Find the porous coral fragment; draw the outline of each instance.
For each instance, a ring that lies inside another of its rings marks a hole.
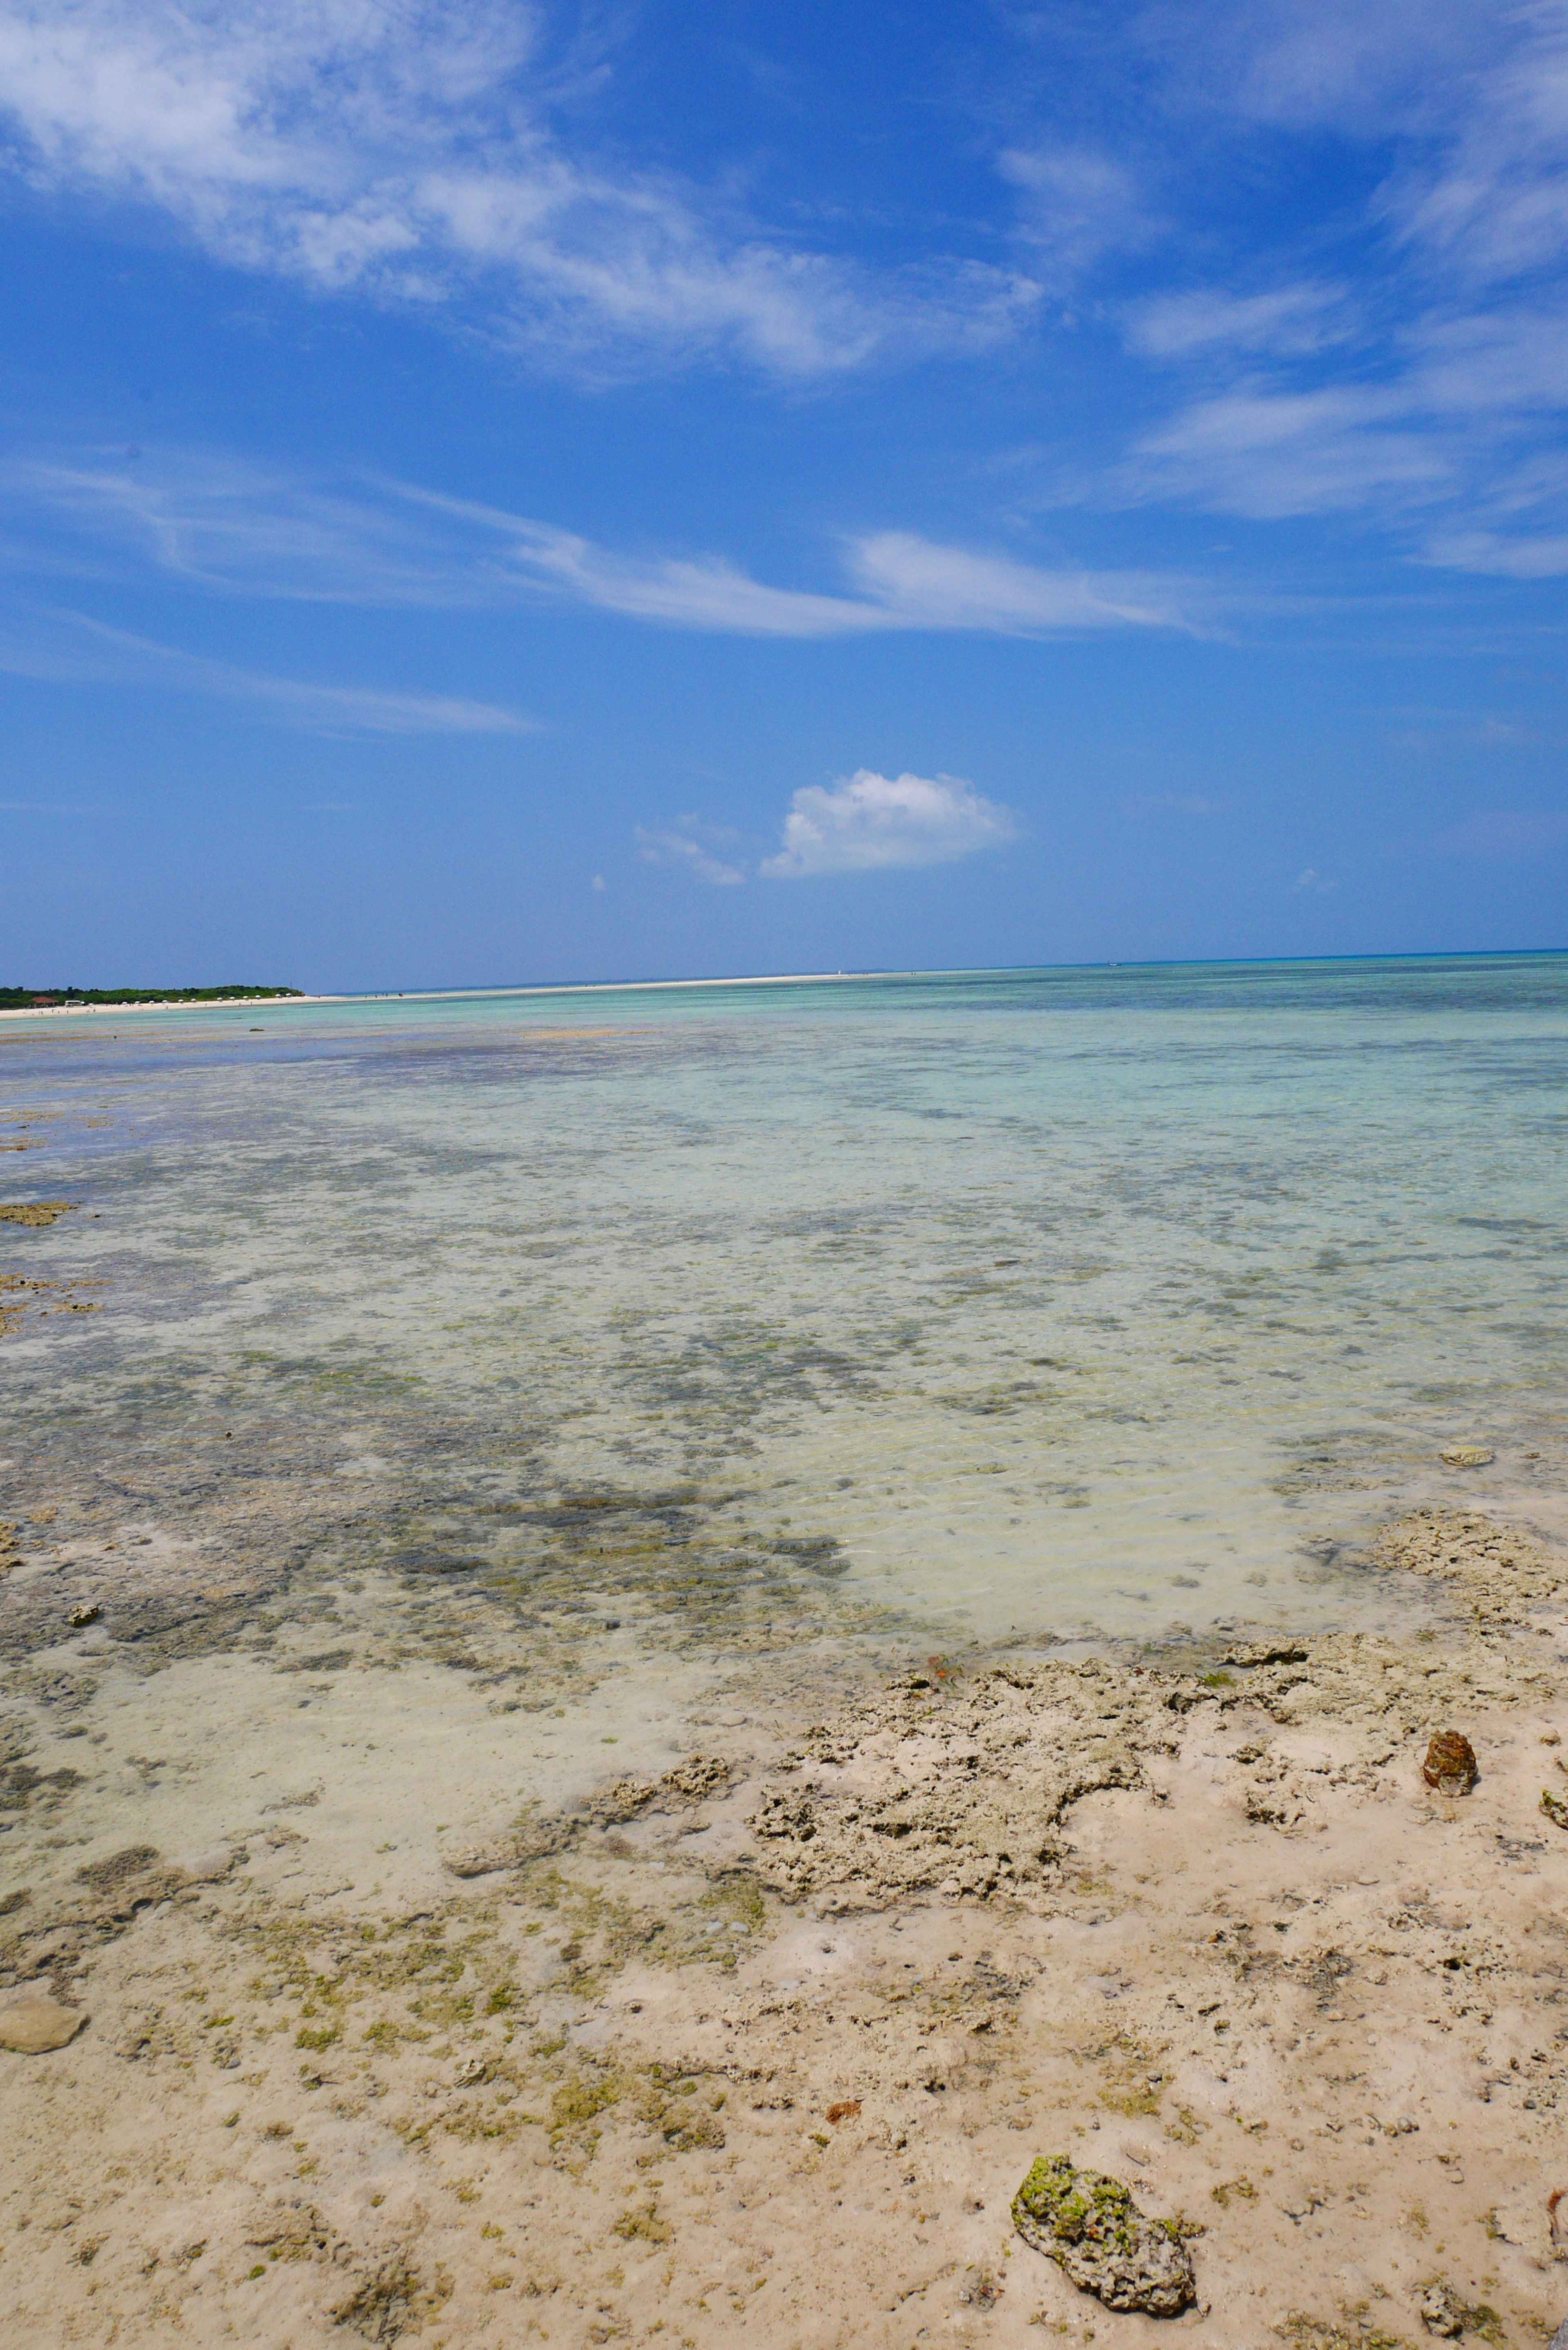
[[[1067,2156],[1037,2158],[1018,2190],[1012,2207],[1015,2227],[1027,2243],[1054,2260],[1076,2286],[1097,2296],[1108,2308],[1166,2316],[1179,2315],[1197,2296],[1191,2259],[1174,2223],[1150,2219],[1137,2209],[1126,2184],[1106,2174],[1076,2168]]]

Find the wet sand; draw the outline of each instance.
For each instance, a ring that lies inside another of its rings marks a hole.
[[[225,1597],[207,1554],[109,1511],[67,1537],[44,1505],[6,1537],[5,1605],[105,1612],[27,1653],[7,1704],[3,2008],[40,1991],[82,2019],[66,2046],[0,2056],[0,2294],[15,2340],[61,2342],[732,2343],[740,2328],[782,2345],[1148,2341],[1162,2325],[1226,2345],[1418,2343],[1431,2314],[1469,2339],[1542,2342],[1568,2307],[1547,2201],[1567,2180],[1559,2100],[1568,2094],[1568,1833],[1541,1805],[1567,1778],[1568,1560],[1544,1507],[1534,1534],[1463,1509],[1417,1512],[1385,1532],[1379,1563],[1432,1599],[1419,1635],[1217,1640],[1185,1659],[1016,1651],[888,1665],[884,1632],[856,1648],[803,1611],[794,1640],[734,1636],[700,1659],[673,1638],[661,1690],[627,1705],[604,1644],[649,1637],[657,1614],[552,1648],[542,1632],[522,1676],[458,1595],[397,1654],[401,1584],[371,1571],[318,1587],[267,1631],[242,1572]],[[1107,2311],[1016,2235],[1008,2207],[1033,2158],[1056,2152],[1119,2178],[1189,2244],[1198,2300],[1176,2319]],[[163,1612],[134,1642],[113,1621],[112,1566],[130,1550],[162,1561],[140,1584]],[[1420,1768],[1432,1732],[1455,1728],[1474,1743],[1480,1783],[1462,1797],[1429,1790]]]

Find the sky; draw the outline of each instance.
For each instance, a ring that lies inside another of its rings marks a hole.
[[[355,990],[763,972],[1568,947],[1563,627],[1568,615],[1568,5],[1417,0],[1198,0],[1198,5],[382,5],[364,0],[0,0],[0,830],[5,984],[207,984],[231,979]]]

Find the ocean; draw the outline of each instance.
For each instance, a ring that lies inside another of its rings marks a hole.
[[[5,1447],[16,1470],[92,1485],[110,1451],[149,1503],[189,1483],[193,1448],[297,1445],[373,1487],[390,1459],[413,1516],[423,1482],[450,1537],[452,1463],[468,1441],[525,1492],[603,1500],[680,1492],[701,1541],[775,1545],[857,1603],[972,1639],[1160,1633],[1168,1623],[1344,1615],[1378,1603],[1334,1564],[1381,1517],[1456,1484],[1439,1455],[1456,1443],[1495,1451],[1488,1490],[1561,1461],[1568,1387],[1563,1159],[1568,1127],[1568,957],[1545,955],[961,973],[799,983],[446,995],[8,1024],[0,1035],[6,1109],[44,1149],[9,1160],[12,1191],[80,1203],[48,1232],[6,1231],[5,1263],[99,1283],[93,1316],[34,1314],[5,1347]]]

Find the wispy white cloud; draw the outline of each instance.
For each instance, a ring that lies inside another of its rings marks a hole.
[[[1495,810],[1479,812],[1438,835],[1433,845],[1442,854],[1503,859],[1539,855],[1568,846],[1568,811],[1519,811]]]
[[[14,563],[41,548],[49,567],[63,568],[71,552],[97,577],[114,560],[155,569],[198,588],[310,600],[504,610],[546,598],[659,625],[726,634],[808,639],[917,629],[1028,635],[1194,626],[1204,598],[1193,582],[1044,566],[888,531],[846,539],[838,552],[852,593],[768,585],[721,555],[625,554],[530,516],[393,482],[324,484],[200,454],[153,452],[140,458],[15,459],[0,467],[0,511],[11,518]]]
[[[893,779],[864,769],[831,786],[807,786],[795,791],[783,829],[781,848],[757,868],[762,879],[790,879],[846,872],[929,866],[956,861],[1011,840],[1019,827],[1012,812],[977,793],[970,783],[954,777],[922,778],[908,772]]]
[[[1153,358],[1184,359],[1201,354],[1209,359],[1235,353],[1296,355],[1315,352],[1348,338],[1354,328],[1351,309],[1344,286],[1305,282],[1283,285],[1261,293],[1240,295],[1212,286],[1149,297],[1132,305],[1127,315],[1127,339],[1132,348]]]
[[[1496,20],[1504,14],[1480,0],[1218,0],[1203,24],[1202,65],[1214,102],[1259,122],[1291,130],[1333,130],[1349,137],[1382,138],[1392,130],[1430,130],[1456,83],[1474,75],[1497,53]],[[1174,14],[1164,21],[1176,36],[1179,19]]]
[[[535,731],[535,723],[515,710],[458,697],[433,696],[329,685],[276,676],[192,653],[69,612],[23,609],[0,619],[0,671],[52,683],[143,683],[245,703],[276,723],[323,733],[398,735],[519,733]]]
[[[1320,893],[1332,891],[1339,887],[1337,879],[1324,877],[1314,868],[1308,868],[1299,873],[1293,885],[1296,890],[1303,892]]]
[[[456,304],[487,332],[556,363],[603,365],[731,353],[784,378],[807,379],[923,349],[980,348],[1012,331],[1036,296],[1025,275],[962,258],[887,276],[760,229],[725,199],[570,148],[558,130],[541,8],[482,0],[458,10],[421,0],[406,8],[359,0],[0,0],[0,101],[12,127],[16,163],[36,185],[158,207],[224,262],[297,280],[326,295],[357,291],[435,311]]]
[[[740,868],[712,855],[701,838],[694,837],[691,829],[651,831],[639,827],[634,830],[639,854],[647,863],[671,864],[683,868],[698,879],[718,887],[742,884],[745,877]],[[595,887],[602,888],[602,881],[596,878]]]
[[[1254,380],[1189,407],[1140,441],[1122,477],[1136,496],[1183,496],[1215,510],[1265,518],[1380,506],[1425,504],[1459,481],[1452,452],[1430,435],[1408,426],[1407,400],[1376,387],[1337,386],[1305,391],[1285,390]]]
[[[1425,561],[1434,567],[1522,581],[1541,580],[1568,576],[1568,533],[1532,537],[1521,535],[1509,536],[1490,529],[1433,532],[1421,550]]]
[[[1097,573],[1077,568],[1054,569],[1021,563],[1012,558],[931,543],[912,534],[883,532],[849,543],[850,571],[890,627],[981,629],[1004,634],[1046,634],[1062,630],[1189,627],[1193,624],[1183,606],[1199,600],[1194,586],[1145,575]]]
[[[1500,9],[1475,0],[1205,0],[1205,5],[1138,11],[1120,30],[1125,146],[1161,206],[1190,232],[1183,249],[1214,257],[1208,282],[1119,299],[1127,348],[1179,389],[1168,413],[1135,432],[1125,461],[1097,467],[1090,500],[1199,508],[1267,520],[1334,515],[1385,531],[1412,560],[1522,581],[1558,574],[1568,525],[1559,452],[1568,401],[1568,4],[1553,0]],[[1343,159],[1332,208],[1312,211],[1292,150],[1315,172],[1312,146],[1328,136]],[[1224,268],[1225,210],[1213,200],[1231,147],[1237,157],[1236,271]],[[1295,192],[1269,224],[1253,169],[1262,161]]]
[[[1568,12],[1559,0],[1537,0],[1537,5],[1495,12],[1496,55],[1466,78],[1450,133],[1431,161],[1415,160],[1391,178],[1382,198],[1387,216],[1406,241],[1444,259],[1477,285],[1497,286],[1560,265],[1568,251]]]
[[[1036,274],[1055,290],[1066,290],[1106,254],[1145,244],[1158,233],[1136,175],[1125,161],[1101,148],[1077,143],[1052,142],[1004,151],[998,159],[999,172],[1019,192],[1018,233],[1031,250]]]
[[[1227,812],[1232,804],[1228,800],[1202,795],[1166,791],[1131,795],[1123,804],[1127,813],[1143,815],[1177,814],[1194,818],[1204,818]]]

